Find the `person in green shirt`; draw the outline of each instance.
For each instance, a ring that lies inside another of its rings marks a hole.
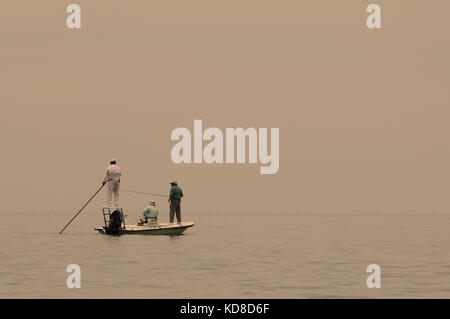
[[[145,219],[146,223],[148,223],[149,226],[155,226],[157,225],[158,209],[156,208],[156,204],[154,200],[151,200],[148,207],[147,206],[143,212],[143,215]]]
[[[181,209],[180,205],[181,203],[181,199],[184,195],[182,190],[178,185],[177,181],[173,181],[170,183],[171,187],[168,202],[170,202],[170,223],[173,223],[174,219],[174,215],[176,214],[178,224],[179,223],[181,223]]]

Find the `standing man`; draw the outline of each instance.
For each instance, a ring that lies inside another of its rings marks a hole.
[[[112,159],[110,162],[111,165],[107,168],[105,176],[105,178],[102,184],[104,185],[108,182],[107,189],[107,206],[111,208],[111,201],[113,194],[114,196],[114,203],[116,207],[118,207],[119,193],[121,175],[121,171],[120,167],[116,164],[116,160]]]
[[[170,223],[173,223],[174,217],[174,213],[176,213],[177,221],[179,223],[181,223],[181,207],[180,209],[181,198],[184,196],[182,190],[178,185],[176,181],[172,181],[170,184],[171,186],[168,203],[169,201],[170,203]]]

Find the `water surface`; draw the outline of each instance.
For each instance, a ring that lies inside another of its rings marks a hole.
[[[196,225],[181,236],[131,236],[111,237],[98,234],[93,229],[103,221],[100,211],[92,209],[83,213],[61,236],[57,233],[72,216],[74,212],[1,212],[2,220],[14,221],[0,223],[0,298],[330,298],[334,297],[351,298],[446,298],[450,298],[449,216],[428,214],[331,214],[288,212],[200,212],[184,214],[184,221],[195,221]],[[373,263],[380,265],[382,273],[382,288],[369,290],[366,285],[366,266]],[[66,266],[77,263],[81,268],[81,289],[69,289],[66,285]],[[137,214],[130,213],[132,222]],[[161,215],[160,219],[166,221],[167,216]]]

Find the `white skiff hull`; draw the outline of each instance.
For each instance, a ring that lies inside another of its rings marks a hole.
[[[159,225],[154,227],[134,225],[126,225],[125,229],[121,229],[121,234],[129,234],[152,235],[179,235],[183,233],[186,229],[194,226],[195,224],[192,222],[183,222],[179,224],[177,223],[160,223]],[[104,227],[100,228],[95,228],[95,230],[102,234],[106,234]]]

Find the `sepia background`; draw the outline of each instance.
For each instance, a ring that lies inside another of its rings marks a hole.
[[[199,258],[224,253],[229,263],[240,260],[260,247],[264,252],[232,272],[253,267],[257,274],[259,262],[271,260],[254,280],[275,277],[274,283],[256,284],[245,294],[218,268],[222,261],[207,261],[201,274],[220,283],[201,286],[196,273],[172,294],[176,281],[151,292],[134,284],[111,285],[112,297],[276,297],[424,297],[450,297],[450,279],[448,245],[450,171],[449,110],[450,57],[448,1],[256,1],[245,0],[217,1],[73,1],[81,6],[81,30],[66,28],[66,8],[70,1],[4,1],[0,11],[0,133],[2,174],[0,180],[2,223],[0,297],[109,297],[101,292],[111,274],[99,277],[86,273],[99,290],[87,287],[74,294],[65,287],[65,268],[74,254],[80,258],[88,247],[113,249],[91,229],[102,222],[99,208],[104,202],[105,193],[99,195],[63,236],[55,235],[98,188],[111,158],[116,158],[123,171],[122,189],[167,194],[170,180],[176,179],[184,190],[183,218],[199,224],[175,242],[188,245],[177,252],[179,259],[187,249]],[[280,128],[280,170],[275,175],[259,175],[260,164],[174,164],[170,159],[172,130],[180,126],[193,130],[193,120],[202,119],[204,127]],[[375,292],[365,287],[365,266],[375,262],[388,269],[385,288]],[[136,217],[151,197],[121,192],[121,202],[127,213]],[[382,5],[382,29],[371,30],[366,27],[366,6],[373,2]],[[119,242],[123,252],[138,246],[141,253],[152,239],[144,238]],[[170,253],[173,241],[158,238],[155,252]],[[183,272],[167,259],[160,276]],[[282,270],[281,259],[292,277],[278,278],[271,272]],[[300,279],[315,282],[319,290],[306,291]],[[164,219],[168,209],[163,198],[156,198]],[[344,272],[334,272],[344,260],[350,265]],[[107,267],[126,261],[115,255]],[[45,271],[39,275],[29,270],[44,265]],[[325,275],[314,268],[316,262],[326,268]],[[91,262],[99,256],[110,257],[91,250]],[[237,246],[223,246],[233,236]],[[138,254],[126,258],[142,262]],[[47,277],[60,271],[57,281]],[[207,239],[211,249],[200,249]],[[310,257],[311,267],[301,268]],[[140,278],[129,264],[125,268]],[[85,260],[85,267],[97,267]],[[113,288],[127,288],[128,294]],[[248,252],[236,250],[243,245]],[[189,246],[190,239],[199,241]]]

